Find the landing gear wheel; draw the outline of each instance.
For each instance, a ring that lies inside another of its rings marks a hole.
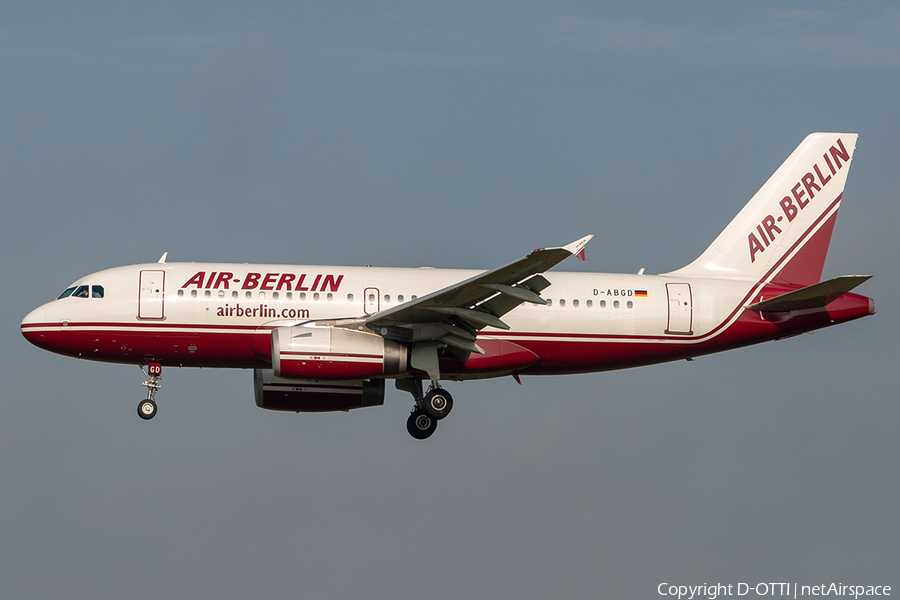
[[[437,420],[440,420],[449,415],[453,407],[453,400],[450,394],[445,390],[437,387],[424,396],[422,408],[427,414]]]
[[[144,367],[139,365],[147,379],[142,385],[148,389],[148,397],[139,403],[137,410],[139,417],[145,420],[150,420],[157,414],[157,406],[154,400],[156,394],[161,388],[162,367],[160,363],[151,362],[147,365],[148,369],[144,372]]]
[[[145,399],[139,403],[137,410],[138,414],[142,419],[146,420],[150,420],[156,415],[157,411],[157,406],[155,402],[151,399]]]
[[[426,439],[432,435],[436,429],[437,425],[437,421],[422,410],[416,410],[409,417],[407,423],[407,428],[410,435],[414,438],[420,440]]]

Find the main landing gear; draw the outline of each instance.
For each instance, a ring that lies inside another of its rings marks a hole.
[[[407,430],[413,438],[421,440],[429,438],[436,429],[438,421],[443,419],[451,412],[453,405],[452,397],[447,391],[440,387],[438,381],[432,381],[428,392],[423,394],[422,380],[401,380],[396,380],[396,388],[412,393],[415,403],[407,423]]]
[[[141,369],[147,379],[142,385],[148,388],[148,397],[140,402],[137,408],[138,415],[145,420],[151,420],[157,413],[157,405],[155,402],[155,395],[161,388],[161,382],[162,371],[160,363],[149,363],[147,371],[141,365]]]

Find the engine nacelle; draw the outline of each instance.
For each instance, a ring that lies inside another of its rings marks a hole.
[[[254,373],[254,387],[256,404],[261,408],[279,411],[304,412],[348,411],[357,408],[383,405],[385,390],[385,380],[352,381],[338,382],[323,382],[288,380],[275,377],[272,371],[256,369]]]
[[[365,379],[397,375],[407,370],[407,348],[402,345],[372,333],[339,328],[301,325],[292,327],[282,327],[272,330],[272,360],[274,376],[287,379],[327,380],[342,379]]]

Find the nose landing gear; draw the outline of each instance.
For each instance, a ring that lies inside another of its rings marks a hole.
[[[141,384],[148,388],[148,397],[140,402],[137,408],[138,415],[145,420],[151,420],[157,413],[157,405],[155,402],[155,395],[161,388],[161,383],[162,369],[160,363],[149,363],[147,371],[141,365],[141,369],[147,379]]]

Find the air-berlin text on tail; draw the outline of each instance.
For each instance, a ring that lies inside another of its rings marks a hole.
[[[825,166],[820,166],[820,162],[816,162],[810,171],[805,174],[790,190],[790,194],[785,196],[778,202],[783,214],[776,217],[772,215],[766,215],[756,227],[748,236],[750,259],[751,263],[755,262],[756,254],[764,252],[782,231],[778,224],[786,218],[789,223],[806,207],[832,178],[850,160],[850,156],[841,139],[837,139],[836,146],[832,145],[822,158]]]
[[[198,289],[230,289],[230,284],[241,284],[239,289],[247,290],[254,289],[269,291],[326,291],[337,292],[343,279],[343,275],[326,274],[317,274],[313,276],[305,274],[275,272],[263,273],[249,272],[236,278],[233,272],[198,271],[180,287],[184,289],[194,285]]]

